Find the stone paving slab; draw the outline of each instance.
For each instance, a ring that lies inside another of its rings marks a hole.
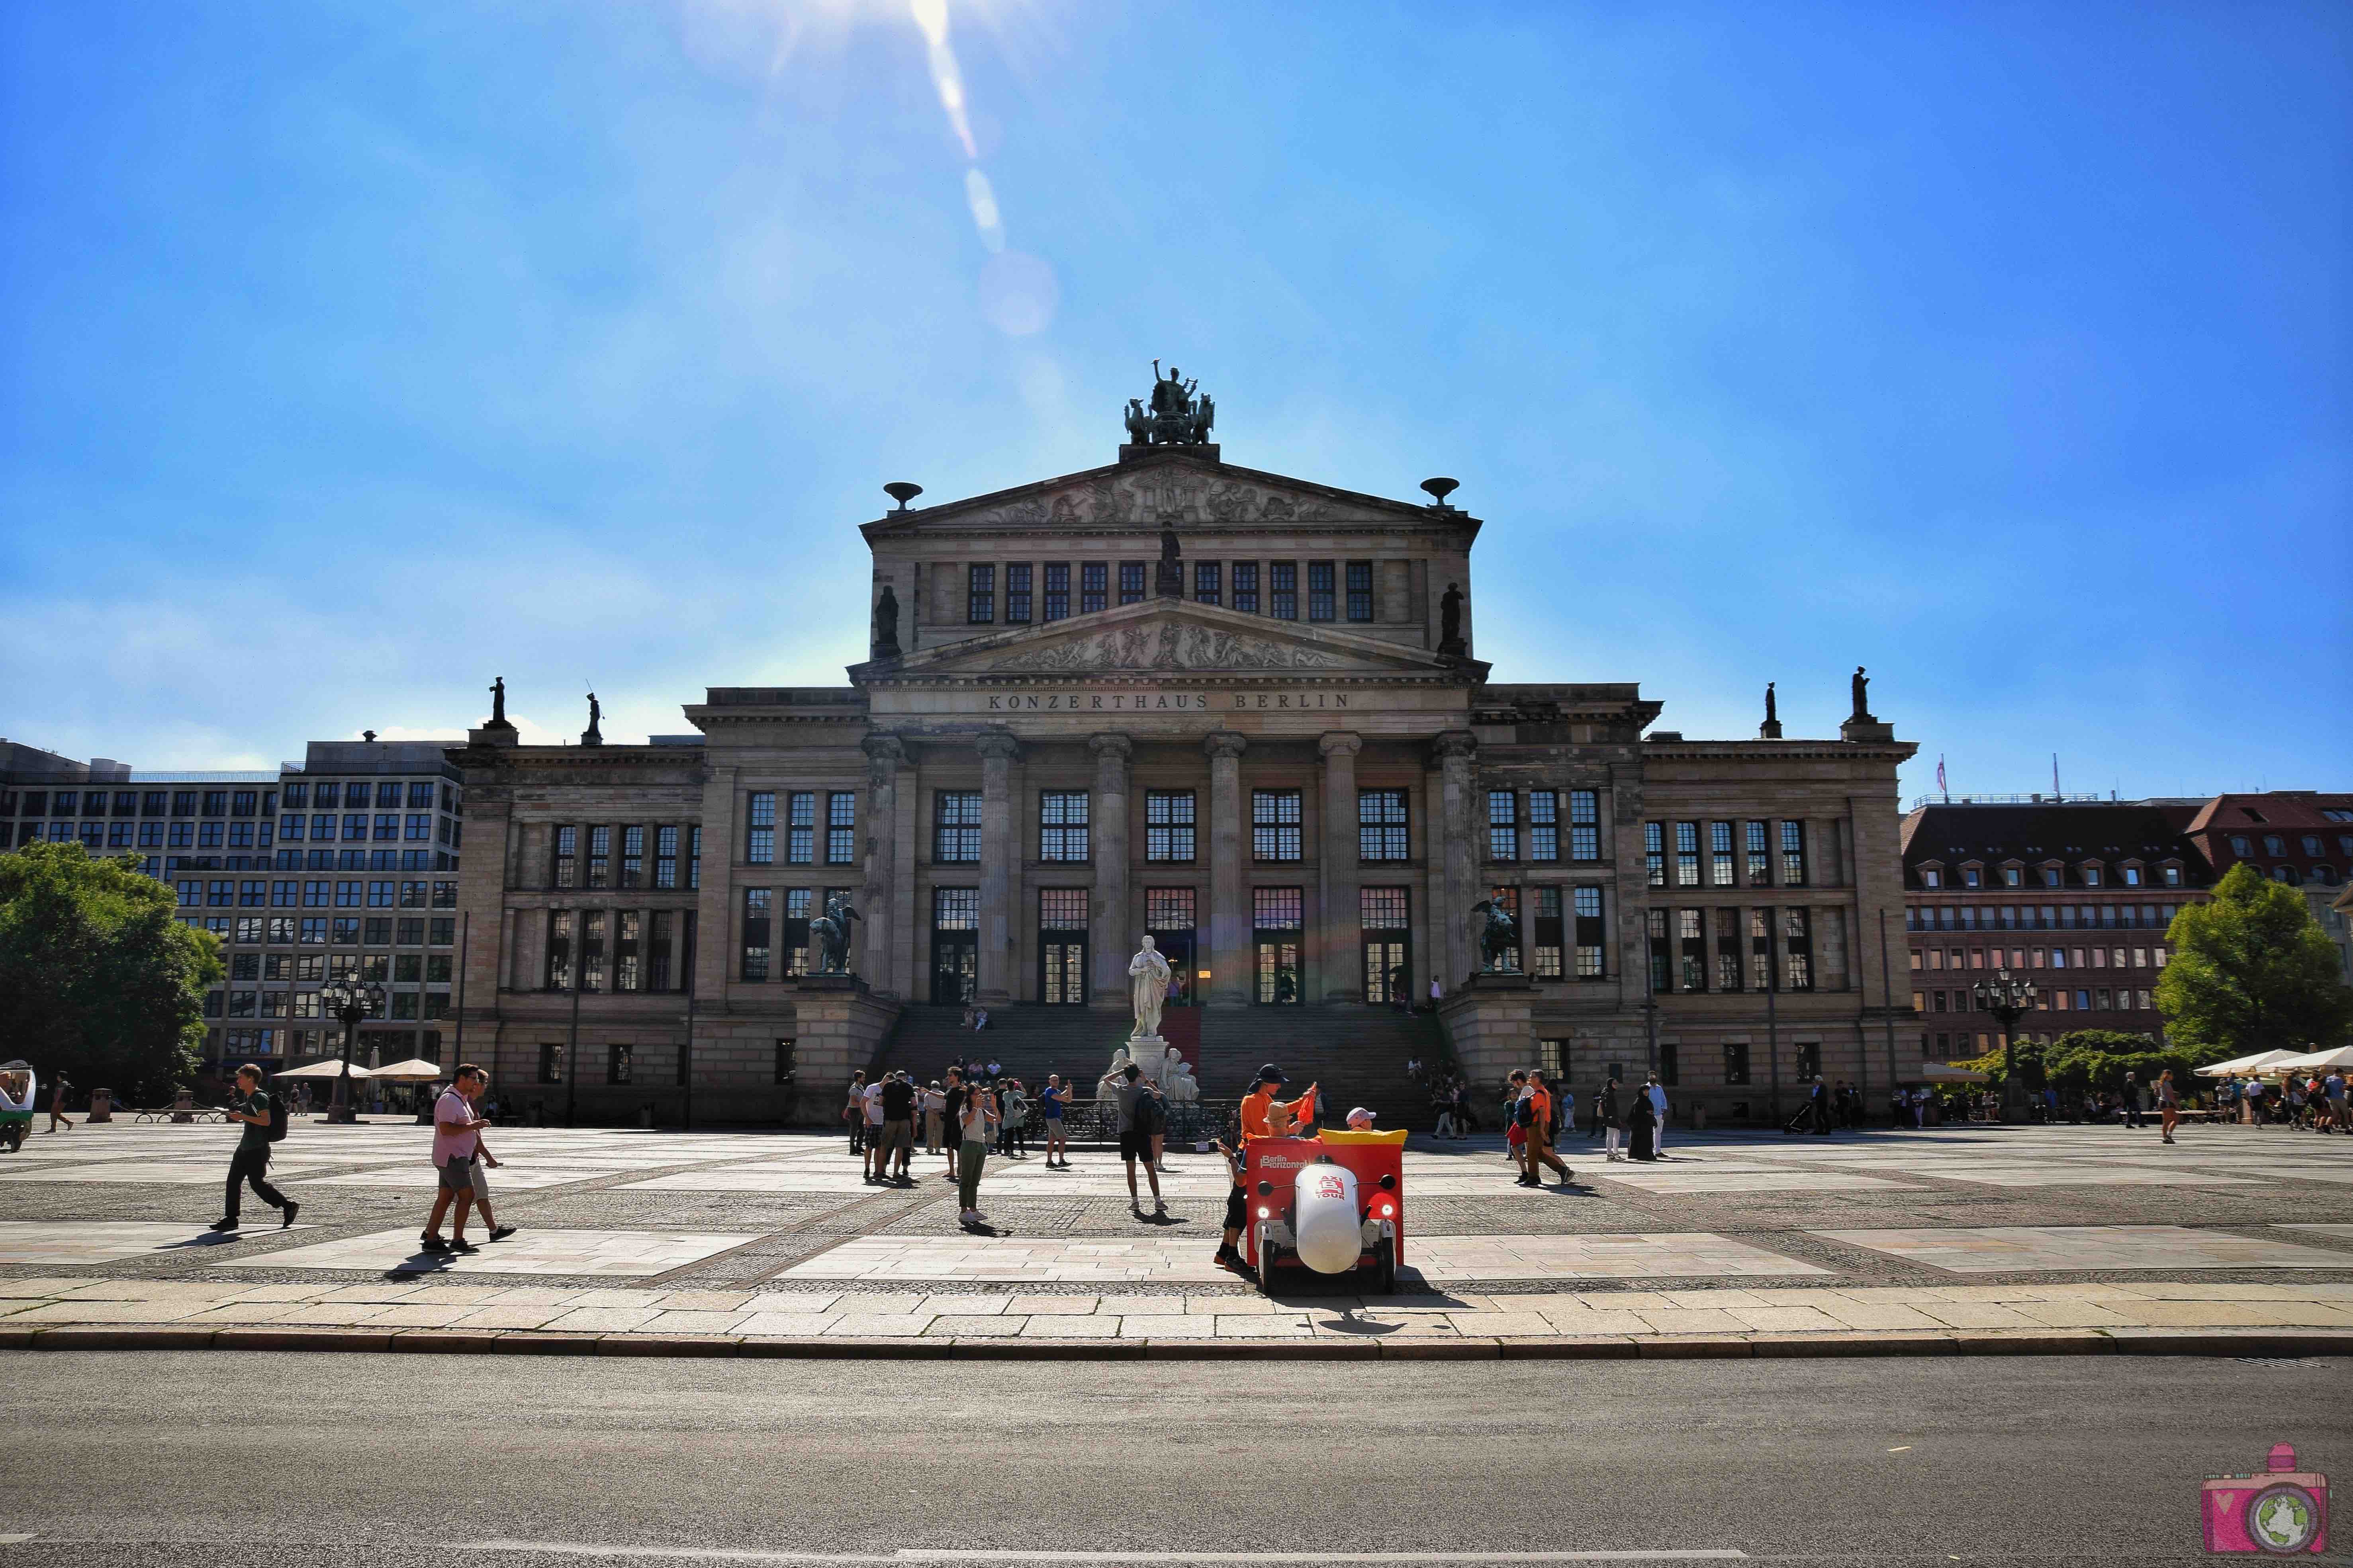
[[[328,1176],[283,1176],[273,1167],[272,1179],[289,1186],[385,1188],[426,1193],[438,1187],[440,1173],[427,1165],[404,1164],[394,1167]],[[563,1168],[512,1163],[487,1172],[494,1205],[501,1192],[535,1190],[603,1178],[614,1173],[594,1168]]]
[[[2224,1232],[2164,1226],[2043,1226],[1817,1231],[1813,1235],[1955,1272],[2011,1272],[2034,1269],[2065,1270],[2346,1268],[2353,1259],[2346,1254]]]
[[[226,1152],[218,1163],[165,1162],[122,1162],[55,1168],[0,1171],[0,1183],[62,1182],[179,1185],[191,1184],[219,1186],[225,1184],[229,1158]],[[303,1172],[335,1168],[344,1162],[309,1161],[282,1163],[273,1160],[270,1173],[272,1180]]]
[[[1716,1167],[1661,1169],[1607,1163],[1581,1167],[1579,1173],[1584,1180],[1622,1184],[1644,1191],[1668,1194],[1763,1192],[1919,1191],[1917,1184],[1850,1173],[1780,1170],[1738,1171]]]
[[[251,1230],[216,1235],[189,1224],[0,1222],[0,1264],[107,1263],[163,1252],[232,1247],[242,1236],[283,1234],[274,1216],[258,1220]],[[316,1228],[300,1222],[290,1229],[300,1231]]]
[[[754,1234],[712,1235],[640,1231],[534,1230],[461,1257],[421,1253],[415,1232],[403,1227],[227,1261],[227,1266],[281,1268],[328,1268],[361,1271],[642,1277],[662,1273],[760,1238]]]
[[[1542,1236],[1409,1237],[1405,1253],[1412,1269],[1429,1281],[1725,1277],[1824,1274],[1823,1268],[1722,1237],[1704,1234],[1622,1234],[1601,1236]]]

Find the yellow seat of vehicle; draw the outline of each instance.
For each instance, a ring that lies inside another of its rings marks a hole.
[[[1400,1145],[1405,1143],[1409,1135],[1409,1129],[1366,1131],[1340,1129],[1324,1131],[1318,1136],[1318,1141],[1333,1144],[1374,1145],[1385,1144]]]

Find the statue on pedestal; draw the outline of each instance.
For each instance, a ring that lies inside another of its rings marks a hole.
[[[852,922],[864,919],[851,905],[847,895],[838,892],[828,898],[825,914],[810,922],[810,933],[819,951],[819,973],[832,975],[850,973],[849,957]]]
[[[1864,667],[1858,666],[1851,680],[1852,709],[1851,722],[1866,723],[1874,721],[1867,705],[1867,679]]]
[[[604,743],[600,727],[601,716],[601,707],[595,693],[591,690],[587,696],[589,713],[588,728],[581,734],[580,743],[585,746],[600,746]]]
[[[1132,957],[1129,968],[1134,1024],[1130,1038],[1157,1038],[1166,996],[1174,974],[1165,955],[1158,951],[1154,937],[1147,933],[1142,937],[1139,951]]]
[[[1189,1105],[1198,1102],[1200,1091],[1198,1081],[1188,1066],[1173,1047],[1165,1058],[1160,1080],[1165,1097],[1173,1105]]]
[[[1438,650],[1441,655],[1462,656],[1467,653],[1467,645],[1461,636],[1461,625],[1463,596],[1458,584],[1450,583],[1440,598],[1440,636]]]
[[[885,584],[875,609],[871,655],[876,659],[902,658],[902,649],[898,635],[900,610],[892,585]]]

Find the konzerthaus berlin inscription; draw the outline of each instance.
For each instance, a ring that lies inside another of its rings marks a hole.
[[[1495,681],[1478,655],[1471,553],[1482,526],[1432,479],[1428,502],[1403,502],[1223,463],[1205,396],[1161,377],[1112,465],[965,500],[917,508],[913,485],[889,486],[900,505],[860,528],[872,553],[870,656],[834,688],[713,687],[683,711],[694,732],[638,745],[522,746],[501,712],[450,754],[466,773],[470,847],[460,894],[469,926],[465,1051],[491,1064],[508,1097],[597,1119],[832,1120],[849,1073],[879,1059],[931,1076],[956,1047],[979,1047],[1035,1077],[1052,1065],[1092,1083],[1129,1016],[1129,959],[1149,933],[1173,971],[1164,1026],[1216,1099],[1286,1042],[1384,1093],[1408,1056],[1451,1052],[1482,1084],[1525,1062],[1558,1066],[1580,1092],[1655,1065],[1681,1106],[1752,1121],[1792,1111],[1818,1076],[1883,1099],[1919,1067],[1908,1005],[1890,1005],[1885,921],[1901,928],[1895,770],[1913,750],[1868,711],[1862,672],[1838,737],[1706,740],[1651,729],[1662,709],[1631,683]],[[970,1005],[989,1009],[987,1036],[957,1033]]]

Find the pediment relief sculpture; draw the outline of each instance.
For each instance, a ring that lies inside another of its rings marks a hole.
[[[1336,506],[1325,498],[1187,469],[1179,467],[1087,481],[1042,496],[1005,503],[957,517],[966,525],[1018,531],[1067,528],[1161,525],[1166,523],[1239,524],[1255,521],[1301,523],[1378,516],[1367,509]]]
[[[1050,672],[1135,669],[1231,670],[1349,668],[1352,662],[1333,652],[1294,643],[1201,626],[1166,623],[1132,625],[1012,654],[990,663],[991,670]]]

